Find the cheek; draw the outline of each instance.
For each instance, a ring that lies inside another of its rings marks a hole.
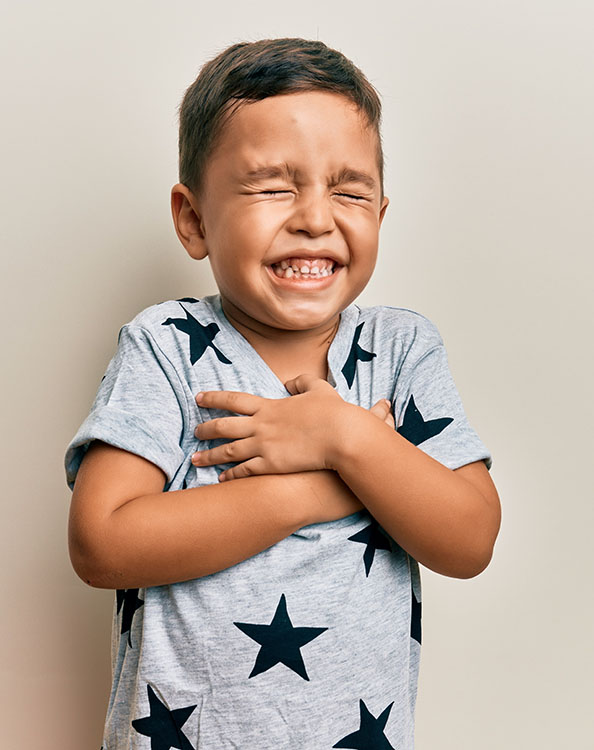
[[[371,276],[376,265],[378,253],[378,238],[377,233],[370,231],[360,231],[351,235],[348,240],[351,250],[353,265],[352,269],[355,273],[357,278],[361,280],[366,284]]]
[[[357,234],[377,234],[379,229],[379,220],[376,212],[371,203],[347,203],[343,205],[335,204],[335,215],[336,221],[340,224],[344,231]]]
[[[353,251],[368,254],[376,254],[379,241],[379,235],[378,224],[374,217],[363,215],[358,217],[351,217],[351,219],[344,227],[343,231],[349,242]]]
[[[236,212],[230,211],[224,217],[218,237],[218,246],[223,249],[223,253],[231,264],[240,258],[257,262],[268,254],[277,234],[284,224],[279,220],[278,213],[262,208],[262,210],[245,210]]]

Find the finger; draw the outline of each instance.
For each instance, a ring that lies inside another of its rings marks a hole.
[[[385,419],[387,414],[390,412],[390,407],[389,402],[385,399],[381,399],[371,407],[369,411],[381,419]]]
[[[205,391],[197,394],[195,398],[197,404],[202,407],[230,411],[235,412],[240,414],[253,415],[261,405],[262,398],[251,394],[234,391]]]
[[[256,457],[229,469],[221,473],[218,478],[219,482],[228,481],[234,479],[245,478],[251,476],[262,475],[270,472],[266,468],[264,459],[260,457]]]
[[[253,433],[251,417],[243,417],[235,416],[213,419],[198,425],[195,430],[195,436],[200,440],[223,439],[230,439],[234,440],[242,438],[250,437]]]
[[[312,374],[305,373],[285,382],[285,388],[293,395],[303,393],[317,387],[323,387],[327,386],[331,387],[326,381]]]
[[[393,429],[395,429],[395,422],[393,414],[392,413],[390,409],[384,421],[389,426]]]
[[[193,454],[191,458],[192,464],[196,466],[207,466],[239,462],[258,456],[255,438],[247,438],[245,439],[232,441],[205,451],[198,451]]]

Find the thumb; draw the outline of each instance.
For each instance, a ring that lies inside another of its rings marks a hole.
[[[289,380],[284,383],[285,387],[291,395],[296,395],[311,390],[321,384],[328,384],[324,380],[312,374],[305,373]]]
[[[369,411],[384,421],[390,412],[390,403],[385,399],[381,399],[371,407]]]

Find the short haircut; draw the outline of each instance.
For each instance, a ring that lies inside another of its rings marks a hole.
[[[377,134],[377,158],[382,199],[384,163],[380,129],[381,103],[378,94],[361,70],[340,52],[318,41],[295,38],[280,38],[238,43],[229,47],[204,65],[195,81],[186,91],[179,110],[179,180],[197,195],[201,191],[207,160],[214,150],[225,125],[241,105],[277,95],[316,90],[326,91],[342,95],[351,100],[366,117],[367,123]]]

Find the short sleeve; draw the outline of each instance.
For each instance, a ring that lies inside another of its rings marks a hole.
[[[429,335],[425,340],[429,345],[423,353],[419,355],[409,367],[403,368],[404,381],[395,404],[395,416],[398,432],[429,455],[450,469],[455,469],[472,462],[484,460],[489,470],[492,464],[491,455],[467,420],[460,397],[450,372],[446,350],[438,331],[432,323],[426,321],[429,327]]]
[[[82,459],[92,440],[97,439],[145,458],[162,469],[170,483],[184,459],[181,443],[184,421],[185,397],[183,386],[172,364],[157,344],[148,330],[129,323],[120,330],[117,351],[108,366],[89,414],[68,446],[65,458],[67,485],[72,489]]]

